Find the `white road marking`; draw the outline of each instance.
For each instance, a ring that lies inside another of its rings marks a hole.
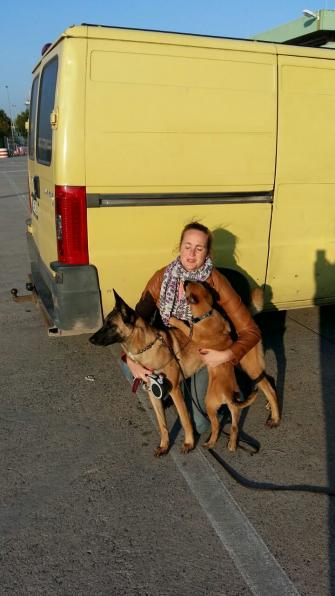
[[[270,551],[267,546],[229,492],[222,481],[210,465],[199,448],[186,456],[179,452],[177,444],[170,449],[170,455],[199,503],[221,542],[228,552],[238,570],[252,593],[257,596],[299,596],[299,593]],[[138,397],[156,428],[156,422],[154,414],[150,408],[146,396],[138,393]],[[6,176],[10,184],[14,189],[22,203],[25,196],[23,206],[28,210],[26,194],[21,193],[15,181]],[[0,171],[5,174],[27,170]]]
[[[256,596],[299,596],[299,593],[285,572],[274,557],[265,543],[227,489],[200,449],[195,450],[187,455],[181,454],[177,445],[173,445],[170,451],[171,456],[203,510],[223,545],[227,550],[237,569],[244,579],[251,592]],[[138,398],[148,414],[153,424],[157,427],[155,416],[149,405],[147,397],[138,391]]]
[[[27,169],[13,169],[9,170],[0,170],[0,175],[2,174],[15,173],[19,172],[21,173],[25,172],[27,175],[28,177],[28,173]]]
[[[6,174],[5,176],[9,184],[13,189],[17,195],[20,202],[27,214],[30,214],[28,203],[28,194],[26,193],[22,193],[14,180]],[[13,172],[17,172],[15,171],[13,170]],[[1,172],[4,173],[6,172]]]

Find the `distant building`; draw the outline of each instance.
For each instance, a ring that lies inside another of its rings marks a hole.
[[[297,45],[319,47],[335,48],[335,10],[324,10],[312,11],[306,9],[300,18],[253,36],[253,40],[268,41]]]

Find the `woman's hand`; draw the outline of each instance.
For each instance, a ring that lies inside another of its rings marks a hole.
[[[146,368],[140,364],[136,362],[135,362],[128,357],[127,358],[127,364],[131,372],[135,378],[139,378],[143,380],[146,384],[148,381],[148,377],[152,372],[151,370]]]
[[[213,368],[219,365],[233,360],[234,356],[233,352],[229,349],[221,351],[212,349],[206,349],[204,348],[199,350],[200,355],[203,361],[209,368]]]

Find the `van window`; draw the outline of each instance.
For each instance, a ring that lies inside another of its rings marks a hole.
[[[50,121],[50,115],[54,107],[58,65],[58,58],[56,57],[49,62],[44,68],[41,77],[37,125],[37,161],[46,165],[50,165],[52,156],[52,131]]]
[[[37,101],[38,81],[39,77],[37,76],[34,80],[32,85],[30,106],[29,123],[29,129],[28,133],[29,139],[29,155],[30,159],[35,159],[35,139],[36,117],[36,105]]]

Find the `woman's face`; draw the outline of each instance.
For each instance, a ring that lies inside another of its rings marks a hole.
[[[191,229],[185,232],[180,248],[180,261],[185,270],[190,271],[194,271],[202,266],[204,263],[208,253],[207,247],[208,239],[207,235],[203,232]]]

